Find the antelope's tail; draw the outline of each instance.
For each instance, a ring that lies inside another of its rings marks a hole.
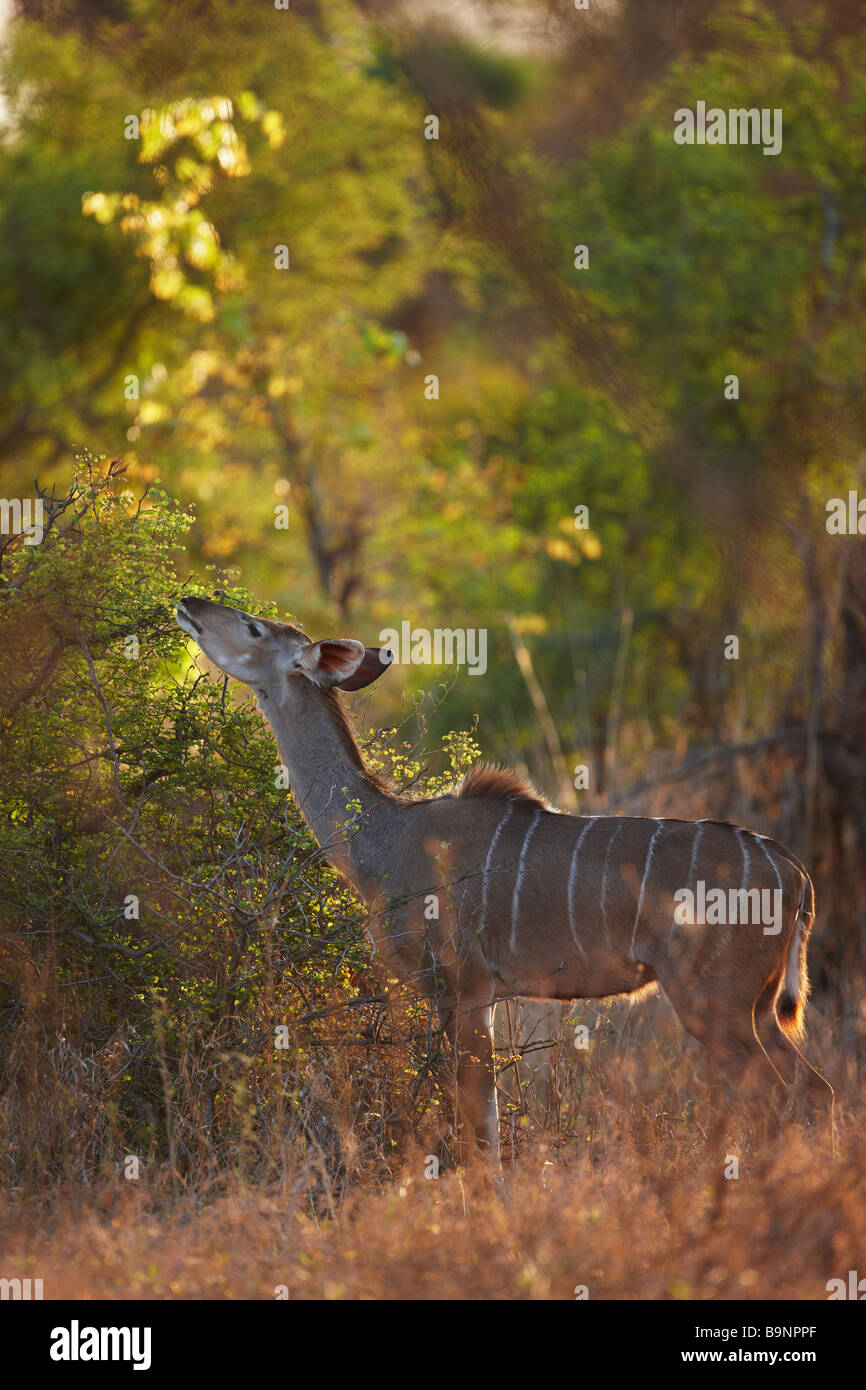
[[[815,914],[814,889],[809,875],[803,870],[803,884],[795,922],[787,948],[784,967],[775,1001],[775,1017],[783,1033],[793,1042],[802,1042],[805,1033],[804,1020],[805,1005],[809,990],[807,963],[807,944]]]

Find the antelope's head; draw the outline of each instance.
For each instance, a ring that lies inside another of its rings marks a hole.
[[[371,683],[386,669],[393,659],[390,651],[367,647],[355,639],[328,639],[314,643],[298,628],[271,620],[263,619],[213,601],[195,597],[181,599],[176,609],[176,620],[181,629],[193,637],[209,659],[226,674],[261,691],[277,691],[287,678],[307,680],[322,688],[337,687],[344,690],[358,690]]]

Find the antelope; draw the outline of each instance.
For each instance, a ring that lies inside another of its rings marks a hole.
[[[458,1154],[479,1151],[498,1162],[499,1138],[492,1033],[493,1005],[509,997],[564,1001],[640,995],[655,986],[664,991],[686,1030],[700,1041],[734,1088],[756,1067],[763,1091],[790,1096],[802,1060],[824,1094],[833,1090],[799,1053],[808,983],[806,949],[814,914],[813,884],[800,861],[778,842],[725,821],[563,814],[508,768],[480,764],[470,771],[453,793],[422,800],[399,794],[366,765],[339,692],[361,690],[384,673],[391,654],[348,638],[312,641],[297,627],[257,617],[204,598],[186,597],[176,607],[176,621],[221,671],[251,687],[273,732],[298,806],[327,857],[367,905],[374,946],[397,977],[409,981],[436,1007],[456,1060]],[[761,921],[719,922],[719,901],[746,909],[769,906]],[[688,905],[713,898],[716,920],[694,921]]]

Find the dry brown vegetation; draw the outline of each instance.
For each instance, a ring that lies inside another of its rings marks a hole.
[[[682,1036],[664,999],[589,1012],[593,1048],[581,1056],[568,1046],[571,1028],[564,1023],[557,1093],[547,1129],[528,1073],[505,1106],[504,1132],[515,1140],[500,1178],[478,1168],[443,1167],[438,1179],[426,1178],[425,1124],[434,1138],[436,1100],[447,1109],[447,1068],[442,1068],[413,1134],[403,1125],[390,1144],[372,1142],[371,1118],[359,1113],[359,1101],[370,1104],[369,1079],[346,1049],[307,1069],[302,1128],[296,1112],[249,1138],[248,1153],[224,1154],[221,1171],[194,1163],[182,1181],[165,1168],[144,1164],[138,1181],[125,1180],[120,1170],[87,1184],[70,1174],[51,1190],[6,1193],[2,1206],[2,1272],[43,1278],[48,1298],[272,1299],[281,1286],[291,1299],[572,1299],[583,1284],[591,1299],[826,1299],[826,1282],[859,1267],[866,1238],[866,1132],[861,1109],[862,1063],[853,1052],[842,1067],[829,1065],[842,1041],[830,1021],[812,1009],[813,1055],[837,1081],[836,1148],[828,1126],[791,1123],[780,1137],[759,1143],[732,1123],[721,1148],[710,1142],[700,1051]],[[67,1130],[69,1154],[86,1139],[85,1103],[79,1130]],[[739,1178],[724,1177],[726,1155],[740,1157]]]

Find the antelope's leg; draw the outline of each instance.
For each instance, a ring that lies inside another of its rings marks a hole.
[[[499,1163],[499,1128],[492,1035],[493,1008],[488,1004],[479,1004],[462,999],[441,1009],[444,1024],[454,1051],[457,1077],[457,1157],[464,1158],[474,1151]]]
[[[799,1114],[813,1112],[818,1118],[833,1118],[834,1090],[831,1084],[787,1037],[778,1026],[773,1007],[777,982],[772,980],[764,990],[756,1007],[756,1027],[773,1063],[791,1084],[799,1105],[804,1104],[805,1110]]]
[[[776,1065],[775,1049],[769,1053],[756,1035],[753,1024],[751,1007],[726,1006],[726,991],[709,987],[704,977],[697,988],[694,980],[672,978],[660,970],[659,980],[685,1029],[702,1043],[718,1071],[747,1109],[766,1116],[767,1108],[775,1119],[781,1118],[791,1099],[788,1075]],[[779,1060],[789,1060],[782,1055]]]
[[[773,1005],[778,986],[778,978],[773,978],[766,984],[759,997],[755,1007],[755,1018],[756,1030],[772,1062],[787,1085],[793,1085],[797,1077],[799,1059],[795,1048],[777,1025]]]

